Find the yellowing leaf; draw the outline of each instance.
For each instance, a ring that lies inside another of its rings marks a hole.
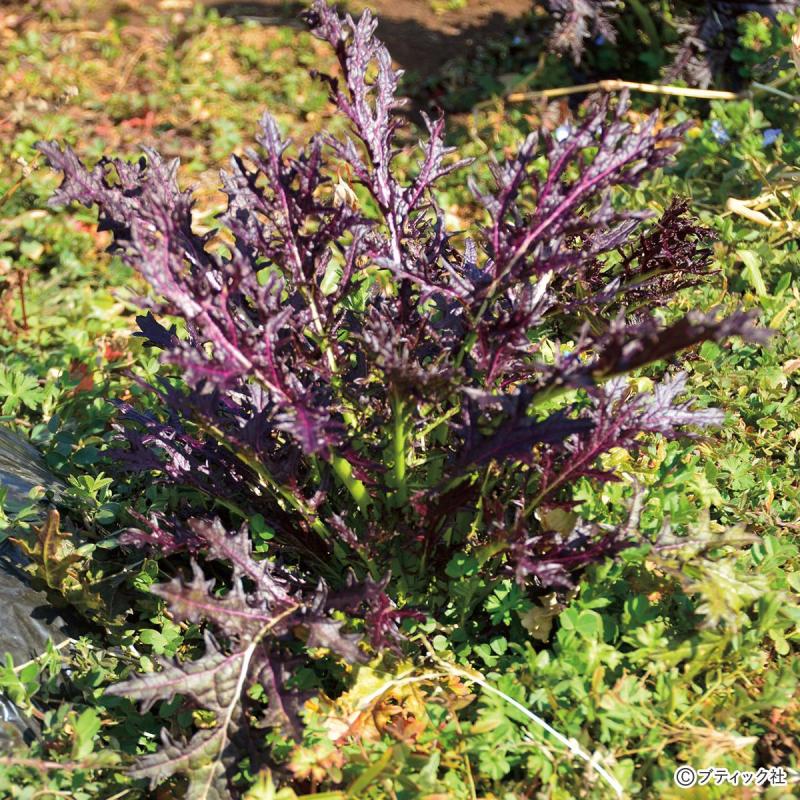
[[[380,671],[370,666],[359,666],[354,687],[334,701],[323,699],[305,707],[316,712],[322,726],[332,741],[339,741],[349,737],[356,737],[366,741],[375,741],[384,733],[411,745],[430,724],[426,707],[427,693],[422,691],[422,686],[431,681],[413,681],[414,670],[409,662],[400,662],[389,672]],[[451,707],[462,707],[475,699],[458,680],[454,685],[437,683],[437,687],[449,689],[445,701]]]
[[[13,539],[33,562],[30,571],[45,582],[48,587],[64,593],[68,588],[68,582],[76,580],[78,575],[75,566],[82,560],[75,547],[72,533],[60,531],[60,516],[57,510],[51,509],[45,522],[39,528],[33,527],[34,540],[24,539]]]
[[[571,533],[574,528],[578,518],[577,514],[561,508],[556,507],[541,513],[540,519],[546,530],[551,530],[566,536]]]
[[[277,800],[279,794],[273,781],[271,771],[267,769],[259,772],[253,784],[247,791],[244,796],[243,800]],[[296,797],[293,791],[290,795],[286,795],[286,797]]]
[[[475,722],[471,727],[469,732],[473,735],[479,735],[490,732],[498,727],[502,723],[502,719],[494,717],[488,717]]]
[[[788,314],[797,303],[797,299],[793,299],[777,312],[770,321],[770,327],[776,330],[780,328]]]
[[[742,275],[750,284],[759,298],[768,294],[766,286],[760,269],[761,259],[757,252],[750,250],[742,249],[737,251],[737,256],[745,265]]]
[[[540,599],[543,605],[538,605],[523,613],[519,614],[521,624],[531,635],[535,639],[545,642],[549,639],[554,619],[559,613],[561,608],[556,594],[552,593]]]

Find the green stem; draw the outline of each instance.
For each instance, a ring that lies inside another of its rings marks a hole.
[[[482,483],[479,497],[476,505],[477,513],[471,527],[469,536],[471,540],[477,533],[483,522],[484,502],[487,487],[489,482],[491,467],[489,466],[485,469],[484,479]]]
[[[638,0],[629,0],[629,4],[638,18],[650,41],[650,46],[653,51],[659,50],[661,46],[656,27],[651,16],[645,6]]]
[[[329,340],[326,334],[315,302],[312,295],[307,298],[312,315],[312,320],[318,336],[320,340],[320,345],[325,353],[333,377],[331,383],[338,388],[341,384],[339,378],[338,367],[334,353]],[[356,427],[357,423],[354,412],[350,409],[344,408],[342,412],[346,422],[352,427]]]
[[[345,795],[346,798],[358,798],[363,796],[364,790],[368,788],[380,775],[389,765],[395,755],[393,747],[388,747],[381,757],[367,767],[348,788]]]
[[[352,466],[347,460],[337,454],[332,454],[331,459],[331,464],[336,475],[348,490],[362,512],[366,513],[371,502],[371,498],[363,482],[353,476]]]
[[[461,407],[454,406],[435,420],[423,428],[419,433],[416,438],[421,441],[425,439],[429,433],[430,433],[441,424],[461,411]]]
[[[406,456],[408,432],[406,422],[405,404],[399,393],[394,392],[392,396],[393,422],[393,430],[392,447],[394,464],[393,471],[396,495],[400,503],[404,503],[408,500],[406,481]]]
[[[457,368],[461,366],[462,361],[477,340],[477,336],[474,332],[470,332],[465,338],[463,343],[456,356],[455,365]],[[479,314],[479,318],[484,312],[487,305],[485,302]]]
[[[281,500],[304,517],[312,529],[325,540],[331,539],[330,533],[318,516],[288,489],[277,482],[257,456],[241,443],[234,445],[227,440],[221,429],[211,424],[204,422],[197,422],[198,427],[206,433],[214,437],[216,441],[252,470],[259,477],[262,487],[268,489],[275,498]]]
[[[342,415],[347,425],[352,429],[358,429],[358,421],[353,409],[343,404],[342,411]],[[334,372],[331,378],[331,385],[334,387],[344,403],[344,393],[342,390],[342,381],[340,375]]]
[[[233,502],[223,498],[221,498],[203,490],[198,490],[215,504],[217,504],[227,509],[233,514],[244,520],[248,520],[249,516],[242,508]]]

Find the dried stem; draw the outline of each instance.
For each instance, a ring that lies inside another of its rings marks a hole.
[[[543,98],[547,99],[597,91],[609,93],[626,89],[644,93],[710,100],[739,100],[747,97],[754,92],[767,92],[792,102],[800,102],[800,97],[785,92],[772,85],[753,82],[747,91],[738,92],[646,83],[617,79],[607,79],[591,83],[532,91],[511,93],[505,98],[506,102],[514,103]]]
[[[654,94],[687,97],[702,99],[734,100],[742,98],[741,94],[729,91],[697,89],[694,88],[636,82],[619,79],[608,79],[591,83],[526,92],[511,93],[506,99],[509,103],[519,102],[539,98],[553,98],[596,91],[611,92],[620,91],[625,89]]]

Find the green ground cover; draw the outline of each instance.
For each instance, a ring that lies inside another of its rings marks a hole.
[[[599,777],[504,699],[458,677],[424,680],[431,666],[423,641],[447,664],[467,665],[591,754],[633,797],[749,797],[740,786],[676,788],[671,777],[677,764],[745,769],[800,766],[800,584],[798,450],[800,443],[800,296],[797,234],[800,229],[800,78],[789,56],[793,19],[770,23],[752,16],[743,24],[737,58],[744,72],[781,91],[754,91],[738,100],[710,102],[642,95],[635,98],[633,118],[659,106],[667,120],[695,120],[676,164],[634,190],[637,205],[661,212],[675,195],[688,196],[701,221],[715,231],[715,280],[681,294],[668,315],[693,307],[752,308],[775,333],[770,345],[706,343],[682,358],[700,405],[724,408],[726,425],[701,441],[649,442],[634,456],[621,449],[605,457],[628,477],[598,489],[587,482],[578,489],[582,517],[622,525],[638,485],[641,489],[640,546],[589,570],[571,595],[530,598],[509,579],[488,581],[467,558],[451,563],[433,586],[405,586],[407,605],[427,610],[403,661],[348,670],[334,663],[302,675],[306,689],[333,693],[308,704],[304,742],[294,743],[269,733],[274,770],[251,775],[243,764],[239,783],[246,798],[560,798],[613,796]],[[16,798],[182,797],[180,777],[153,791],[125,771],[134,755],[153,751],[162,724],[184,732],[209,724],[202,712],[180,700],[158,703],[146,714],[104,690],[133,671],[151,671],[159,657],[187,658],[202,640],[197,625],[176,624],[146,588],[174,572],[174,567],[118,545],[118,535],[132,522],[127,510],[165,507],[182,499],[140,474],[125,482],[110,480],[107,455],[115,412],[106,399],[144,395],[131,376],[151,380],[169,370],[131,334],[141,280],[105,250],[111,238],[95,231],[96,211],[45,208],[58,181],[32,147],[41,138],[65,140],[90,162],[108,153],[132,156],[142,141],[182,160],[181,181],[198,187],[197,229],[210,228],[224,198],[209,187],[228,153],[248,147],[261,109],[268,108],[296,140],[329,122],[327,92],[308,70],[331,68],[329,51],[301,29],[232,22],[198,10],[178,19],[162,11],[122,17],[77,14],[78,3],[51,11],[46,4],[0,12],[0,361],[0,420],[28,437],[66,488],[59,502],[65,535],[35,557],[32,568],[55,600],[76,607],[87,620],[86,635],[25,665],[8,661],[0,670],[0,688],[41,727],[40,737],[26,745],[9,729],[0,741],[0,795]],[[492,96],[451,120],[451,138],[484,174],[489,156],[516,145],[532,127],[561,125],[577,110],[536,100],[508,104]],[[27,505],[0,509],[0,533],[33,543],[42,518],[38,497]],[[331,744],[345,718],[388,677],[404,677],[360,720],[343,750]],[[453,176],[438,200],[454,221],[473,219],[478,213],[461,177]],[[480,70],[523,70],[500,45],[479,61]],[[537,74],[533,88],[569,83],[566,67],[549,57],[551,66]],[[656,552],[645,541],[668,524],[675,546]],[[455,60],[449,74],[456,89],[470,80],[469,66]],[[662,363],[641,371],[642,386],[670,366]],[[762,796],[792,797],[796,788],[772,786]],[[385,724],[399,712],[404,726]]]

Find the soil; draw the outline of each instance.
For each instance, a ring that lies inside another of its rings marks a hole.
[[[531,9],[531,0],[466,0],[464,8],[434,13],[431,0],[374,0],[370,2],[351,0],[346,6],[354,15],[368,8],[379,17],[378,35],[385,42],[396,61],[405,69],[424,76],[435,71],[451,58],[462,55],[469,55],[470,49],[487,38],[512,35],[516,27],[515,21]],[[220,2],[216,0],[205,0],[206,5],[213,6],[223,14],[241,18],[246,17],[272,24],[297,24],[297,15],[310,3],[268,2]]]

